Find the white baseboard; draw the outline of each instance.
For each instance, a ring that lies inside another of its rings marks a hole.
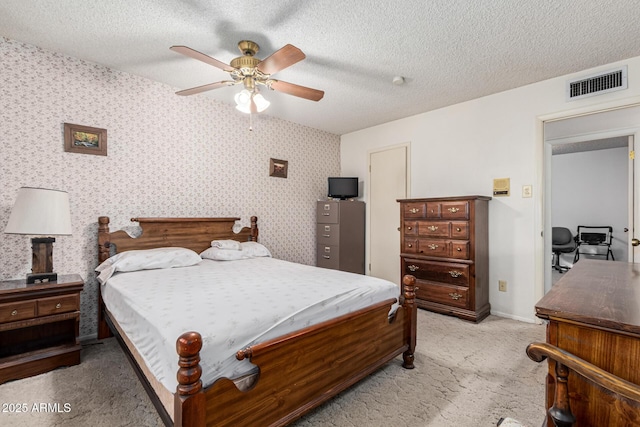
[[[527,323],[540,324],[542,324],[542,320],[537,318],[537,317],[532,318],[528,318],[517,316],[507,313],[499,312],[492,310],[491,309],[491,314],[497,316],[511,319]]]

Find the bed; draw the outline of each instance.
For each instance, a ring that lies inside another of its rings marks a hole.
[[[208,365],[200,359],[207,351],[207,334],[204,338],[200,331],[188,329],[174,337],[176,384],[175,390],[169,390],[153,373],[119,321],[126,323],[108,310],[99,285],[98,339],[115,335],[165,424],[171,426],[284,425],[288,424],[367,376],[399,355],[403,358],[402,366],[413,369],[416,328],[415,279],[406,275],[398,298],[388,298],[337,316],[276,336],[265,335],[265,339],[234,349],[234,358],[240,363],[247,362],[254,368],[246,374],[232,379],[223,376],[211,380]],[[98,221],[99,260],[101,264],[113,255],[135,250],[175,247],[190,249],[198,253],[210,248],[212,240],[234,240],[240,242],[257,242],[259,233],[256,216],[251,218],[251,226],[239,230],[234,226],[240,218],[134,218],[142,232],[135,238],[122,230],[110,232],[109,218],[103,216]],[[238,308],[238,317],[250,316],[242,308],[248,295],[243,295],[244,287],[238,287],[236,297],[228,303]],[[241,272],[264,263],[269,268],[277,263],[264,260],[254,264],[237,262]],[[345,276],[345,282],[357,278],[350,273],[334,272]],[[301,271],[300,283],[304,282],[306,271]],[[226,273],[230,279],[236,280],[235,274]],[[307,269],[323,270],[305,265]],[[189,315],[177,314],[180,319]]]

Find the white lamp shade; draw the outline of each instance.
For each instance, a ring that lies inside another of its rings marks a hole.
[[[15,234],[44,235],[72,235],[68,192],[41,188],[21,187],[19,191],[4,233]]]

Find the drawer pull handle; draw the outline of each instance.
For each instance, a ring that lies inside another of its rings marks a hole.
[[[407,230],[412,230],[412,227],[411,226],[407,226]]]
[[[11,316],[15,316],[19,313],[18,312],[17,310],[13,310],[11,313]]]
[[[330,237],[330,234],[323,234],[323,237],[328,238]]]
[[[448,208],[448,211],[452,213],[455,213],[459,211],[461,209],[454,207],[450,207],[452,208]]]
[[[414,247],[413,246],[410,242],[407,246],[410,248]]]
[[[464,296],[455,292],[453,293],[449,293],[449,295],[452,299],[457,301],[458,300]]]
[[[55,307],[56,309],[60,309],[62,307],[61,303],[57,303]]]
[[[329,213],[323,213],[323,216],[328,216],[331,214]]]
[[[463,275],[463,273],[459,271],[452,270],[448,272],[451,276],[452,277],[457,278],[455,277],[459,277]]]
[[[458,247],[455,249],[459,252],[460,252],[463,250],[459,247]]]
[[[414,265],[410,265],[407,267],[410,271],[414,272],[418,270],[419,268],[418,266]]]
[[[456,231],[459,232],[461,232],[461,228],[460,227],[456,227]]]
[[[330,256],[326,255],[324,255],[323,258],[326,259],[330,259]]]
[[[434,231],[438,230],[438,227],[436,226],[432,226],[434,225],[427,227],[428,229],[429,230],[433,232]]]
[[[420,210],[417,208],[412,208],[408,211],[410,211],[410,213],[414,214],[419,212]]]
[[[428,248],[432,250],[436,250],[438,247],[438,245],[434,244],[430,244],[429,246],[428,244]]]

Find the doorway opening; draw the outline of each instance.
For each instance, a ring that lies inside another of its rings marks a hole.
[[[557,226],[566,226],[576,235],[578,225],[613,226],[613,240],[617,254],[616,260],[640,262],[630,243],[633,237],[634,223],[638,223],[638,209],[633,208],[640,186],[634,173],[634,141],[640,129],[640,105],[626,107],[584,115],[561,118],[544,122],[543,167],[544,194],[542,203],[543,209],[543,287],[541,294],[546,293],[560,276],[552,267],[552,227]],[[570,265],[574,259],[572,254],[562,259]]]

